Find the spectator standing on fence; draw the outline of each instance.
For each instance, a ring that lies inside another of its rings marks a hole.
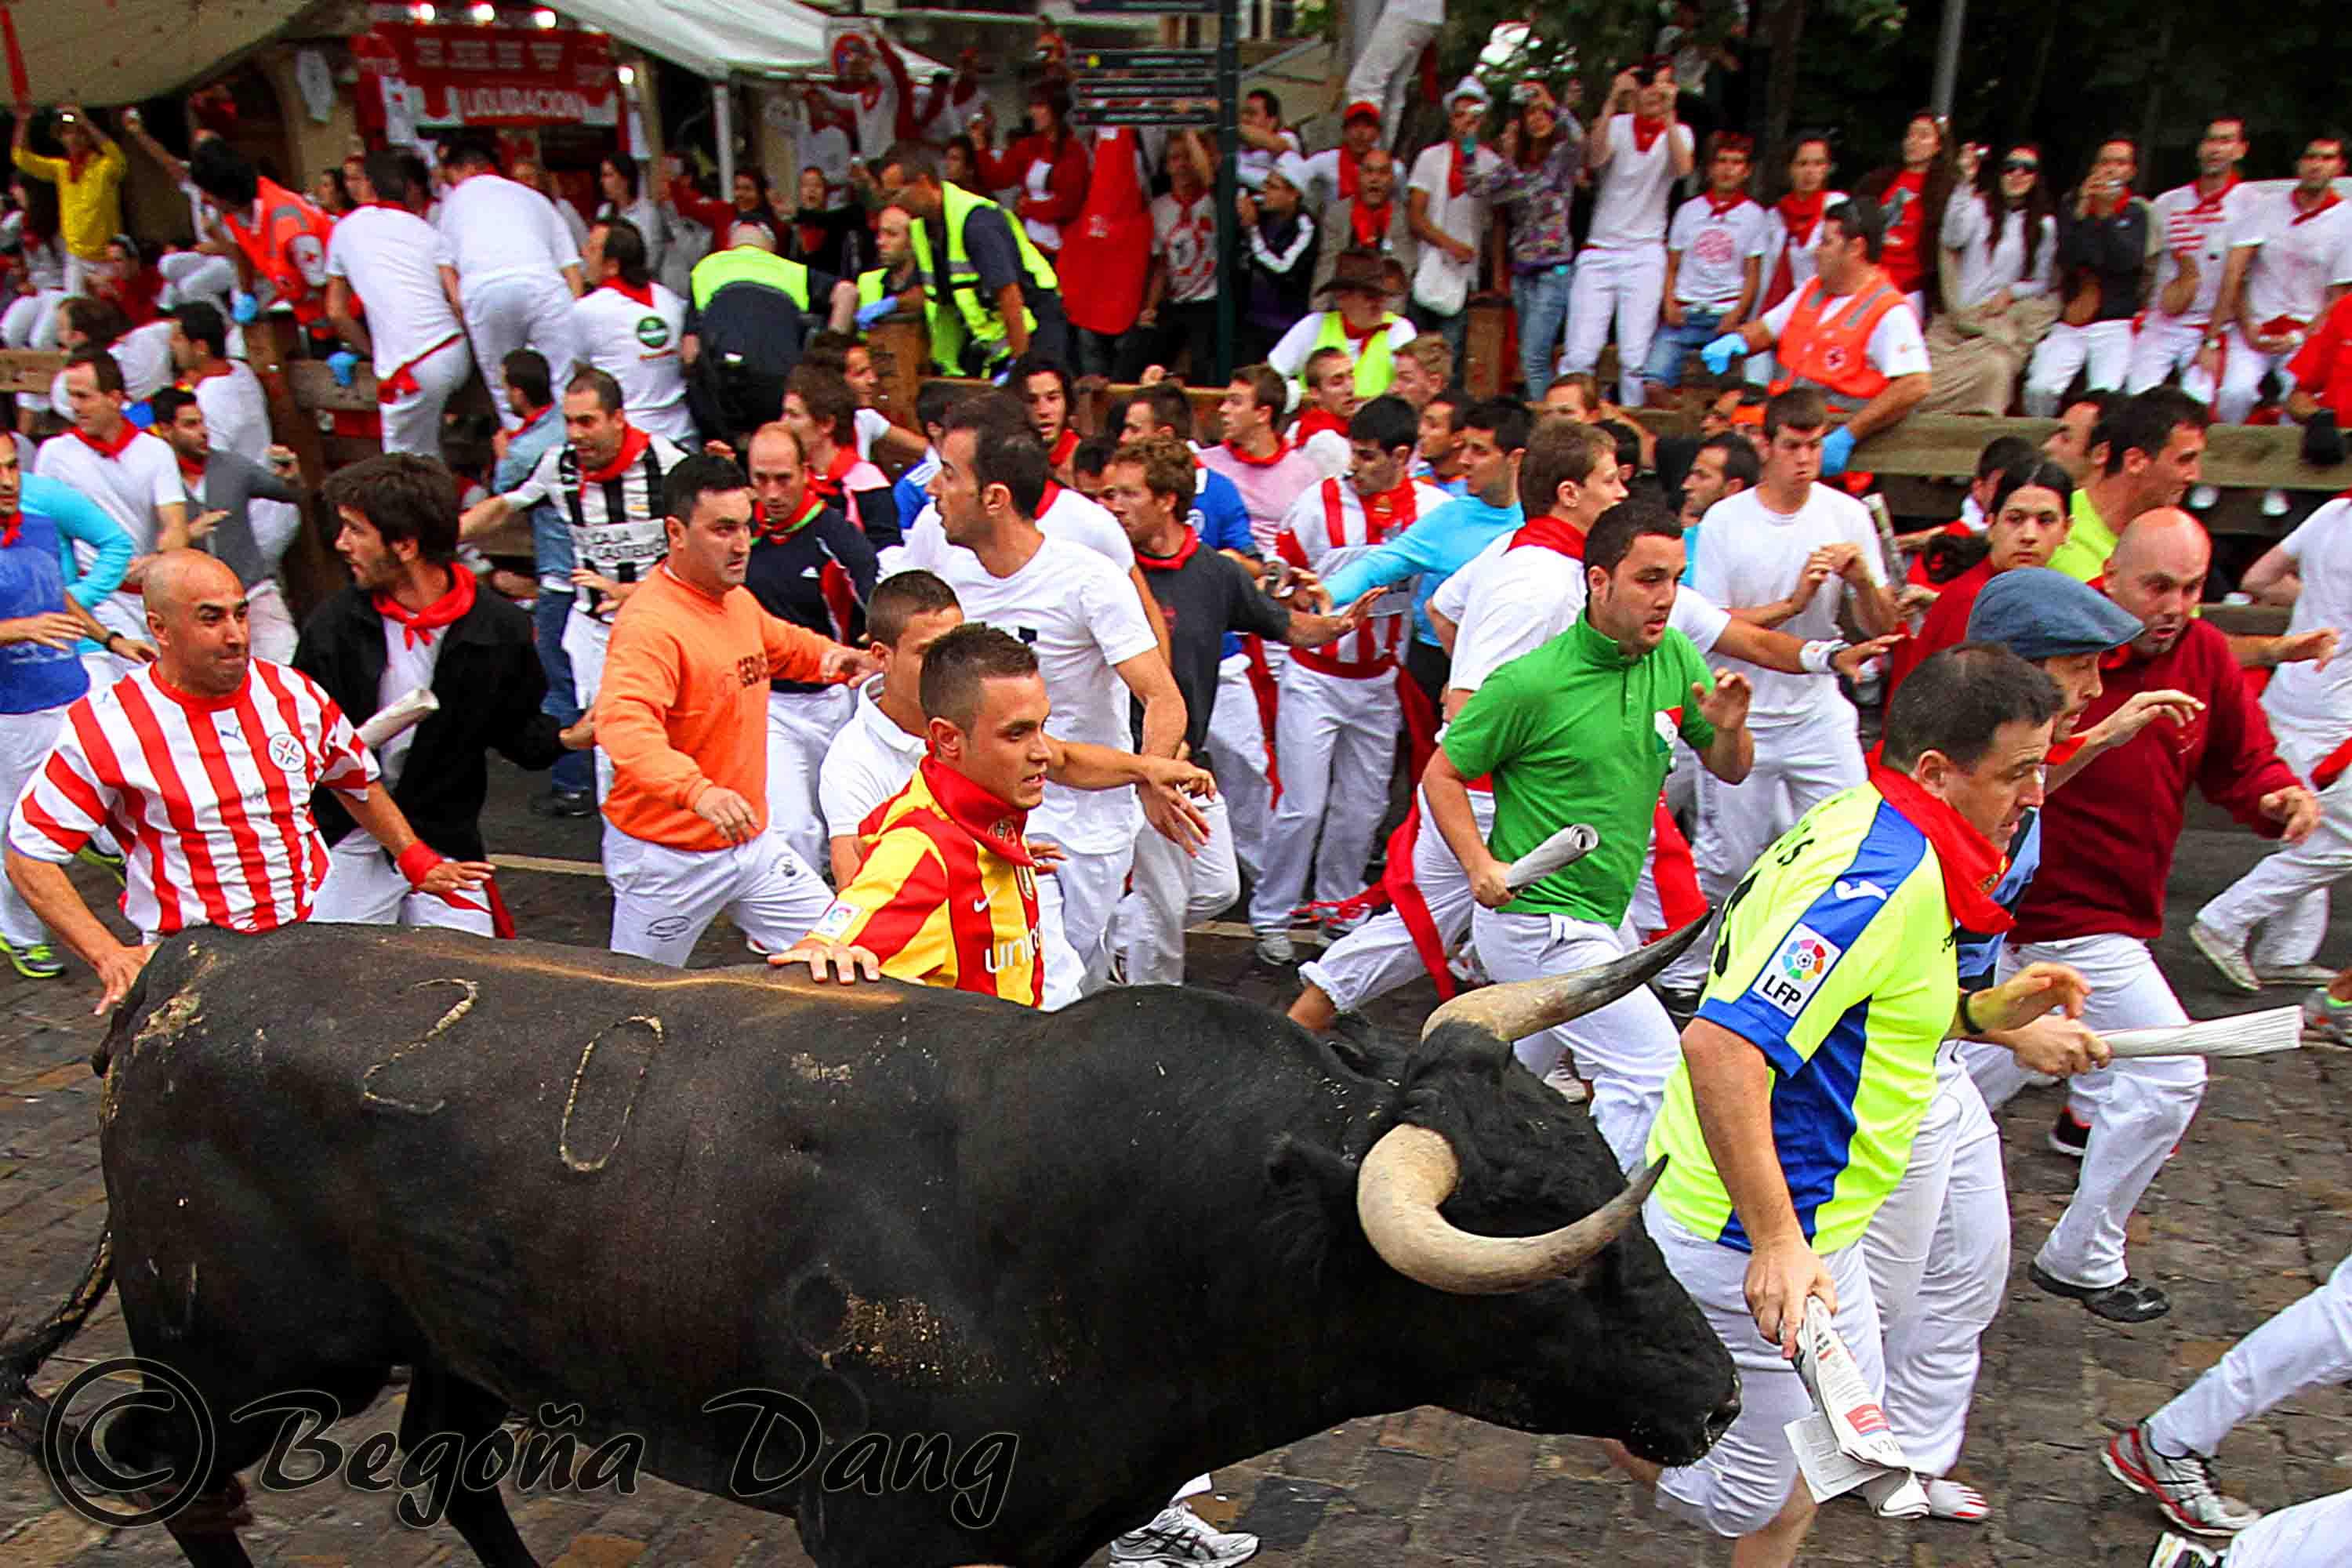
[[[1467,301],[1479,284],[1491,218],[1488,198],[1472,188],[1472,175],[1499,168],[1500,159],[1493,150],[1480,145],[1477,133],[1492,101],[1484,85],[1474,76],[1463,79],[1447,100],[1448,135],[1420,152],[1412,165],[1408,195],[1408,222],[1422,248],[1412,277],[1411,312],[1419,329],[1441,334],[1458,358],[1465,354]]]
[[[1281,103],[1273,91],[1261,88],[1246,92],[1238,117],[1238,132],[1243,145],[1237,166],[1238,183],[1253,192],[1260,189],[1283,153],[1297,154],[1301,145],[1296,131],[1283,125]]]
[[[2267,192],[2254,198],[2242,223],[2235,229],[2221,300],[2234,310],[2220,326],[2222,342],[2221,369],[2213,405],[2218,423],[2245,423],[2266,376],[2285,374],[2306,333],[2352,283],[2352,204],[2345,204],[2333,186],[2345,172],[2345,143],[2335,134],[2309,138],[2297,163],[2295,184],[2284,191]],[[2284,492],[2272,490],[2265,498],[2264,515],[2284,516],[2287,509]]]
[[[1408,204],[1398,195],[1399,174],[1394,158],[1384,147],[1367,150],[1359,163],[1355,194],[1326,204],[1320,214],[1317,286],[1328,285],[1339,255],[1360,249],[1396,262],[1409,276],[1418,258],[1418,246],[1410,225]]]
[[[1278,170],[1270,171],[1255,195],[1246,191],[1236,195],[1248,288],[1238,325],[1237,357],[1254,363],[1265,360],[1288,330],[1309,310],[1321,237],[1318,226],[1302,211],[1300,190]]]
[[[1365,155],[1381,144],[1381,119],[1379,105],[1356,100],[1343,111],[1340,145],[1307,156],[1292,151],[1277,155],[1275,166],[1299,191],[1310,217],[1318,220],[1328,206],[1351,201],[1360,192],[1361,162]]]
[[[459,312],[459,285],[453,251],[445,237],[409,208],[409,177],[397,154],[379,152],[364,159],[364,205],[338,222],[326,251],[327,318],[344,341],[373,359],[383,451],[441,456],[443,411],[472,369],[472,358]],[[364,322],[356,302],[366,300]]]
[[[436,224],[447,239],[458,276],[460,307],[480,365],[488,372],[515,348],[535,348],[553,365],[572,365],[580,356],[581,345],[572,302],[584,289],[580,255],[547,198],[498,174],[495,144],[467,134],[446,146],[444,166],[451,179]],[[501,427],[515,416],[500,404]],[[500,398],[501,389],[492,383],[493,399]]]
[[[1150,204],[1153,227],[1151,262],[1135,331],[1129,334],[1120,355],[1118,375],[1132,380],[1150,365],[1171,364],[1190,350],[1189,380],[1201,384],[1213,376],[1219,287],[1217,226],[1210,159],[1197,132],[1187,129],[1170,137],[1167,168],[1171,188]]]
[[[1575,117],[1560,109],[1548,85],[1530,79],[1514,89],[1517,116],[1503,132],[1499,163],[1470,173],[1469,189],[1506,206],[1508,217],[1512,297],[1519,340],[1524,395],[1532,402],[1549,384],[1569,317],[1575,247],[1570,221],[1575,189],[1585,154],[1584,129]]]
[[[65,156],[54,158],[36,154],[29,145],[35,106],[21,98],[14,106],[13,163],[23,174],[56,188],[59,218],[58,232],[65,255],[63,290],[68,295],[86,295],[108,271],[108,245],[123,231],[121,189],[128,172],[127,159],[118,144],[79,106],[68,102],[57,108],[54,125]]]
[[[2150,205],[2131,191],[2137,163],[2137,144],[2128,136],[2110,135],[2098,148],[2091,169],[2070,200],[2059,205],[2058,291],[2062,298],[2060,315],[2034,351],[2025,379],[2022,403],[2029,416],[2053,416],[2080,371],[2087,392],[2116,392],[2123,387],[2130,367],[2136,321],[2148,291],[2151,256],[2157,235]]]
[[[1719,132],[1710,139],[1707,190],[1676,210],[1667,238],[1663,322],[1648,359],[1643,378],[1652,385],[1679,390],[1685,358],[1715,337],[1737,330],[1755,314],[1759,294],[1762,257],[1769,245],[1769,217],[1748,195],[1751,145],[1747,136]]]
[[[1956,268],[1955,288],[1927,332],[1933,384],[1923,411],[2000,416],[2008,412],[2018,376],[2058,311],[2053,288],[2057,249],[2057,226],[2038,145],[2022,142],[2010,146],[1999,161],[1986,159],[1972,187],[1955,191],[1945,206],[1938,240],[1947,264]]]
[[[646,172],[635,158],[625,153],[617,152],[606,154],[598,165],[598,185],[603,198],[595,216],[625,218],[637,228],[646,245],[648,268],[657,276],[663,273],[674,230],[663,207],[646,184]]]
[[[1665,278],[1666,203],[1670,184],[1693,170],[1694,152],[1691,132],[1675,119],[1676,90],[1671,61],[1653,57],[1618,73],[1601,122],[1585,150],[1584,162],[1598,187],[1586,247],[1574,273],[1563,371],[1593,372],[1613,322],[1619,359],[1621,403],[1631,408],[1643,405],[1643,373],[1658,321]]]
[[[2152,217],[2160,236],[2153,297],[2135,338],[2126,391],[2137,394],[2161,384],[2178,370],[2183,392],[2210,406],[2218,388],[2225,319],[2217,320],[2232,242],[2252,216],[2258,201],[2236,173],[2247,151],[2245,122],[2239,117],[2225,114],[2209,121],[2198,148],[2199,175],[2193,183],[2167,191],[2154,200]]]
[[[1858,193],[1878,205],[1884,215],[1882,255],[1877,258],[1895,286],[1908,297],[1915,317],[1923,329],[1939,293],[1936,247],[1945,207],[1960,178],[1943,118],[1923,110],[1909,119],[1903,137],[1900,166],[1879,171],[1863,181]]]

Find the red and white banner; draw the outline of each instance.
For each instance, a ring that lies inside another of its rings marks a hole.
[[[621,101],[619,82],[607,36],[578,31],[381,24],[352,40],[359,68],[380,78],[388,98],[396,96],[404,113],[389,113],[388,119],[409,118],[420,125],[527,126],[569,123],[611,126],[618,122]]]

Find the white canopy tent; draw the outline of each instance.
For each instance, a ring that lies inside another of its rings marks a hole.
[[[134,5],[76,4],[67,0],[0,0],[9,12],[31,96],[39,103],[79,101],[98,107],[131,103],[173,92],[215,71],[220,63],[268,40],[309,6],[310,0],[143,0]]]
[[[830,47],[826,14],[794,0],[664,0],[656,5],[639,0],[556,0],[558,9],[583,26],[600,28],[625,42],[718,81],[737,74],[761,75],[781,69],[822,66]]]

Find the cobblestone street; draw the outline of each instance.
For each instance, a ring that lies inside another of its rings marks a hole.
[[[1883,1523],[1847,1501],[1827,1506],[1804,1561],[1906,1567],[2024,1563],[2140,1568],[2159,1526],[2154,1510],[2105,1476],[2095,1455],[2109,1431],[2151,1410],[2271,1313],[2314,1287],[2352,1247],[2352,1057],[2311,1049],[2218,1066],[2202,1113],[2134,1221],[2132,1264],[2172,1293],[2171,1315],[2136,1329],[2110,1326],[2028,1284],[2024,1266],[2069,1194],[2074,1165],[2043,1148],[2056,1093],[2024,1094],[2003,1114],[2017,1246],[2008,1301],[1992,1331],[1961,1470],[1994,1504],[1984,1525]],[[1729,1549],[1652,1512],[1586,1440],[1527,1436],[1425,1408],[1349,1425],[1224,1468],[1202,1514],[1261,1534],[1267,1568],[1574,1563],[1723,1564]],[[64,981],[0,984],[0,1318],[36,1321],[65,1297],[88,1260],[105,1213],[98,1135],[99,1086],[86,1064],[100,1032],[93,977],[76,962]],[[632,1497],[537,1495],[514,1501],[517,1521],[542,1562],[567,1568],[805,1563],[789,1521],[651,1481]],[[452,1529],[410,1530],[394,1521],[394,1493],[350,1490],[337,1481],[290,1493],[264,1492],[247,1475],[257,1522],[243,1535],[257,1563],[386,1568],[475,1561]],[[486,836],[499,853],[531,858],[500,878],[519,926],[529,937],[603,946],[611,901],[602,879],[551,868],[596,858],[597,823],[541,821],[522,809],[536,783],[495,763]],[[2316,1390],[2241,1428],[2221,1449],[2218,1469],[2231,1489],[2264,1508],[2352,1487],[2352,1393]],[[107,1532],[62,1508],[30,1466],[0,1458],[0,1561],[14,1568],[181,1562],[162,1530]],[[2293,1002],[2293,992],[2270,992],[2256,1004],[2221,994],[2183,936],[2190,911],[2262,853],[2255,839],[2207,813],[2194,814],[2172,884],[2172,929],[2159,952],[2192,1016]],[[1194,981],[1283,1006],[1289,982],[1254,966],[1246,942],[1196,935],[1191,951]],[[112,1300],[41,1379],[49,1389],[82,1364],[128,1349]],[[1381,1006],[1383,1021],[1414,1027],[1432,998],[1419,986]],[[731,927],[705,937],[698,964],[743,959]],[[2352,957],[2352,925],[2339,907],[2323,958]],[[382,1406],[335,1429],[342,1437],[397,1424]],[[80,868],[75,876],[94,905],[112,890]]]

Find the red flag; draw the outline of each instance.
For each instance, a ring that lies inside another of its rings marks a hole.
[[[28,76],[8,5],[0,4],[0,37],[4,37],[13,103],[28,103],[31,98]]]

